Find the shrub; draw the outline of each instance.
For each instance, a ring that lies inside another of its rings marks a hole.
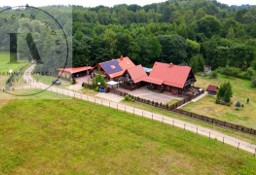
[[[131,96],[127,94],[127,95],[124,96],[124,100],[126,101],[130,101],[134,102],[135,101]]]
[[[128,96],[130,95],[125,95],[124,99],[126,100],[124,101],[128,101],[130,97]]]
[[[237,101],[235,105],[237,107],[241,107],[241,105],[240,101]]]
[[[220,104],[220,98],[217,98],[215,102],[216,104]]]
[[[100,87],[105,87],[106,83],[106,82],[103,76],[99,75],[96,75],[93,79],[93,87],[102,86]]]
[[[76,84],[76,82],[75,78],[73,78],[72,77],[71,82],[72,85]]]
[[[256,77],[253,77],[251,81],[251,86],[254,88],[256,88]]]
[[[235,104],[236,109],[239,110],[240,106],[241,108],[241,104],[238,100]]]
[[[96,87],[95,90],[97,92],[99,92],[99,87]]]
[[[227,105],[231,105],[231,98],[233,94],[231,85],[228,81],[228,83],[225,83],[221,85],[217,93],[217,98],[216,103],[219,104]]]
[[[212,71],[209,75],[210,78],[213,79],[217,79],[218,77],[218,75],[216,71]]]

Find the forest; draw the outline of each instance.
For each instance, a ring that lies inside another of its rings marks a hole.
[[[120,57],[120,55],[128,56],[136,63],[142,64],[150,67],[155,61],[159,61],[178,64],[191,65],[195,71],[202,71],[204,64],[208,65],[215,69],[222,67],[231,71],[235,68],[239,69],[240,73],[246,74],[248,69],[251,70],[251,66],[256,71],[256,7],[251,6],[237,7],[230,7],[216,1],[202,0],[193,0],[191,1],[169,1],[162,3],[153,4],[142,7],[135,5],[118,5],[111,8],[101,6],[93,8],[86,8],[77,6],[73,6],[73,62],[74,66],[80,66],[86,64],[94,64],[98,62],[114,58]]]
[[[73,56],[72,64],[75,67],[87,65],[94,65],[99,62],[122,56],[129,56],[136,63],[144,66],[151,67],[155,61],[186,65],[192,66],[195,72],[203,71],[203,65],[207,65],[224,73],[229,73],[229,75],[247,79],[251,79],[255,75],[256,65],[256,6],[249,6],[231,7],[213,0],[192,0],[188,1],[180,0],[170,0],[162,3],[156,3],[144,6],[122,4],[111,7],[100,6],[93,8],[88,8],[80,6],[72,6],[72,19],[62,18],[62,14],[66,13],[65,6],[55,6],[43,7],[47,10],[54,11],[61,18],[60,22],[65,28],[72,25],[72,32],[69,29],[68,33],[72,33]]]

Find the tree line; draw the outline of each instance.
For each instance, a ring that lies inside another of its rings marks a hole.
[[[86,8],[78,6],[73,6],[73,62],[74,66],[80,66],[86,64],[92,65],[98,62],[123,55],[131,57],[135,63],[139,63],[145,66],[151,66],[156,61],[161,61],[170,63],[191,65],[195,71],[202,71],[205,64],[210,66],[214,69],[227,66],[239,68],[242,72],[251,67],[255,70],[254,64],[256,59],[256,7],[251,6],[244,8],[238,8],[230,7],[214,1],[203,0],[181,1],[167,1],[167,2],[148,5],[141,7],[137,5],[118,5],[111,8],[102,6],[91,8]]]
[[[129,56],[135,63],[150,67],[157,61],[178,64],[188,65],[192,66],[195,72],[203,70],[203,65],[208,65],[223,72],[226,70],[231,70],[230,74],[248,78],[251,74],[255,75],[256,65],[256,6],[230,7],[213,0],[194,0],[188,1],[174,0],[170,0],[162,3],[156,3],[144,6],[122,4],[111,7],[100,6],[93,8],[89,8],[78,6],[73,6],[71,18],[67,13],[69,7],[63,6],[55,6],[43,7],[44,10],[54,14],[72,40],[73,52],[72,65],[76,67],[87,65],[94,65],[99,62],[122,56]],[[20,25],[27,30],[31,29],[37,33],[41,38],[45,38],[45,43],[41,43],[40,47],[44,50],[44,46],[51,42],[51,38],[46,38],[45,32],[41,29],[43,24],[37,21],[33,22],[33,27],[29,27],[30,23],[29,20],[24,19]],[[11,26],[6,25],[0,28],[8,31]],[[53,70],[57,67],[61,59],[55,61]],[[0,35],[0,43],[7,39]],[[0,45],[0,50],[7,50],[4,46]],[[52,56],[45,54],[45,58]]]

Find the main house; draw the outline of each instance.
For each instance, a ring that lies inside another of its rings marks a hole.
[[[128,89],[133,90],[142,86],[146,86],[150,89],[154,89],[162,91],[168,92],[174,95],[188,95],[187,93],[191,92],[194,82],[196,82],[196,78],[190,66],[183,66],[159,62],[155,62],[154,67],[147,72],[145,71],[150,69],[143,68],[142,65],[135,65],[129,57],[120,57],[120,58],[107,61],[99,63],[94,67],[69,68],[67,69],[59,69],[62,73],[65,78],[76,77],[88,74],[89,70],[92,77],[96,75],[101,75],[105,77],[107,81],[115,81],[120,84],[121,87]]]
[[[145,78],[144,79],[143,81],[147,83],[148,88],[152,89],[156,89],[169,92],[175,95],[181,95],[185,93],[193,84],[196,80],[195,76],[190,66],[183,66],[177,65],[158,62],[156,62],[153,67],[151,72],[149,76]]]

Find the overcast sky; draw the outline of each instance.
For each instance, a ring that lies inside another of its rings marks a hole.
[[[165,0],[1,0],[0,5],[1,6],[18,6],[28,4],[32,6],[37,6],[58,5],[80,5],[88,7],[94,7],[100,5],[110,6],[111,7],[117,4],[137,4],[142,6],[148,4],[167,1]],[[230,5],[238,5],[247,4],[256,5],[256,0],[217,0],[220,2]]]

